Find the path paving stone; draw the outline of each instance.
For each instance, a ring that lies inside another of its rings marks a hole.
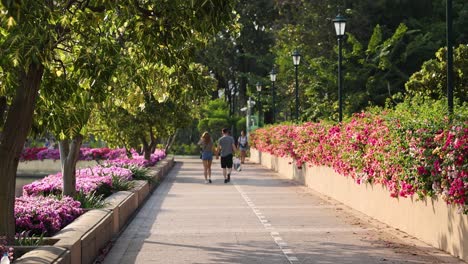
[[[213,163],[213,184],[204,184],[202,163],[197,159],[178,159],[176,165],[163,183],[158,187],[115,243],[105,259],[104,264],[157,263],[244,263],[248,264],[329,263],[465,263],[426,245],[342,205],[293,182],[278,178],[277,174],[255,164],[244,164],[242,172],[233,172],[231,183],[224,184],[218,160]]]

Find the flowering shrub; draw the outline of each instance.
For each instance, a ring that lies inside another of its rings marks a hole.
[[[136,151],[132,150],[132,157],[133,158],[129,159],[126,154],[126,150],[123,148],[118,149],[100,148],[93,149],[91,148],[80,148],[79,160],[103,160],[112,161],[111,164],[132,164],[145,167],[153,166],[160,160],[166,157],[165,151],[161,150],[156,150],[151,156],[150,160],[145,160],[143,156],[139,155]],[[21,161],[42,160],[47,159],[60,160],[60,154],[58,149],[38,148],[27,148],[22,151],[20,158]]]
[[[266,152],[279,156],[289,156],[295,159],[298,166],[307,163],[313,165],[322,165],[331,167],[340,174],[351,177],[358,183],[379,183],[387,187],[393,197],[406,197],[416,194],[421,197],[439,194],[447,203],[459,205],[466,213],[468,209],[468,122],[443,126],[421,125],[412,129],[408,124],[402,124],[399,119],[385,113],[378,114],[366,113],[354,114],[351,120],[340,125],[333,125],[325,123],[307,123],[300,125],[277,125],[259,129],[252,133],[250,137],[250,144],[259,151]]]
[[[118,177],[124,180],[128,181],[132,179],[132,172],[128,169],[116,166],[105,167],[101,166],[90,167],[92,168],[81,169],[76,171],[76,190],[85,194],[89,194],[96,191],[98,194],[100,189],[112,189],[112,177]],[[27,196],[36,195],[50,195],[48,194],[59,195],[62,191],[63,180],[61,172],[56,174],[50,175],[38,181],[23,186],[23,195]]]
[[[20,160],[23,161],[28,161],[35,160],[39,159],[37,157],[38,152],[40,152],[47,149],[46,147],[41,147],[39,148],[24,148],[20,156]]]
[[[83,213],[83,211],[80,207],[80,203],[69,197],[64,197],[60,200],[55,199],[54,197],[30,196],[25,196],[16,198],[15,205],[16,232],[29,231],[33,234],[39,235],[43,234],[47,236],[51,236],[58,231],[71,222]]]
[[[80,155],[79,159],[82,160],[112,160],[122,158],[126,158],[126,150],[123,148],[118,149],[100,148],[81,148],[80,151]]]
[[[23,196],[17,199],[15,205],[15,212],[17,232],[26,231],[39,235],[44,234],[48,236],[52,235],[83,213],[80,202],[68,197],[58,200],[49,195],[55,195],[60,196],[62,192],[63,178],[62,173],[56,173],[27,185],[23,186]],[[167,156],[163,150],[157,150],[148,161],[133,150],[133,159],[127,158],[125,149],[111,149],[105,148],[97,149],[81,148],[79,160],[107,160],[104,165],[81,169],[76,171],[76,190],[88,204],[96,205],[103,195],[108,195],[116,190],[129,189],[132,185],[133,174],[131,168],[154,166],[160,160]],[[21,160],[50,159],[59,160],[59,150],[43,148],[23,149]]]
[[[79,160],[111,160],[126,157],[126,153],[125,149],[120,149],[98,148],[81,148],[79,155]],[[50,149],[43,147],[38,148],[24,148],[21,154],[20,159],[24,161],[33,160],[41,160],[48,159],[59,160],[60,156],[59,149]]]
[[[118,166],[123,167],[127,167],[131,165],[134,165],[142,167],[149,167],[153,166],[159,161],[165,158],[166,157],[166,153],[162,150],[156,150],[155,153],[151,154],[150,160],[146,160],[143,156],[133,151],[132,154],[133,159],[124,158],[120,158],[112,160],[107,160],[106,164]]]
[[[6,246],[7,244],[6,239],[4,237],[0,237],[0,255],[3,256],[6,252],[8,255],[10,260],[13,260],[13,249],[12,247],[8,247]]]

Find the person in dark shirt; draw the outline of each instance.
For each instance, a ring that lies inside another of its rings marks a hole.
[[[229,129],[225,128],[221,130],[223,135],[218,141],[218,145],[216,158],[218,159],[220,154],[221,158],[221,168],[223,169],[224,183],[226,183],[230,182],[230,178],[232,170],[233,162],[233,153],[237,150],[236,147],[234,139],[229,134]]]

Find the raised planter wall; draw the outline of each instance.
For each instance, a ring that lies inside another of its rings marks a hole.
[[[22,264],[52,263],[57,264],[92,264],[101,251],[109,242],[115,236],[123,229],[126,223],[138,208],[143,204],[150,192],[157,185],[147,183],[146,181],[135,181],[135,187],[130,191],[124,191],[118,192],[106,198],[106,206],[102,209],[94,209],[89,211],[82,215],[51,238],[59,240],[52,246],[41,246],[25,254],[14,262]],[[174,164],[174,157],[168,157],[158,163],[158,165],[150,169],[154,179],[159,181],[166,176]]]
[[[418,201],[414,198],[392,198],[387,190],[382,185],[358,184],[351,178],[336,173],[332,168],[321,166],[310,166],[304,164],[301,170],[297,168],[293,159],[276,157],[268,153],[263,153],[251,148],[251,155],[250,160],[260,164],[279,173],[282,177],[295,180],[315,190],[388,225],[399,229],[416,238],[435,247],[443,250],[468,262],[468,216],[458,213],[457,207],[448,205],[442,200],[437,198]]]
[[[61,171],[61,164],[60,160],[52,160],[46,159],[48,160],[39,160],[19,162],[17,170],[17,174],[51,174],[56,173]],[[96,161],[78,161],[76,168],[78,169],[90,167],[95,166],[98,164]]]

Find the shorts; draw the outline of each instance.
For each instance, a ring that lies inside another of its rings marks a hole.
[[[222,155],[221,160],[221,168],[232,168],[233,164],[233,154],[230,154],[224,157]]]
[[[204,151],[203,150],[201,159],[204,160],[213,160],[213,152],[211,151]]]
[[[247,146],[243,147],[244,146],[239,146],[240,151],[247,151]]]

